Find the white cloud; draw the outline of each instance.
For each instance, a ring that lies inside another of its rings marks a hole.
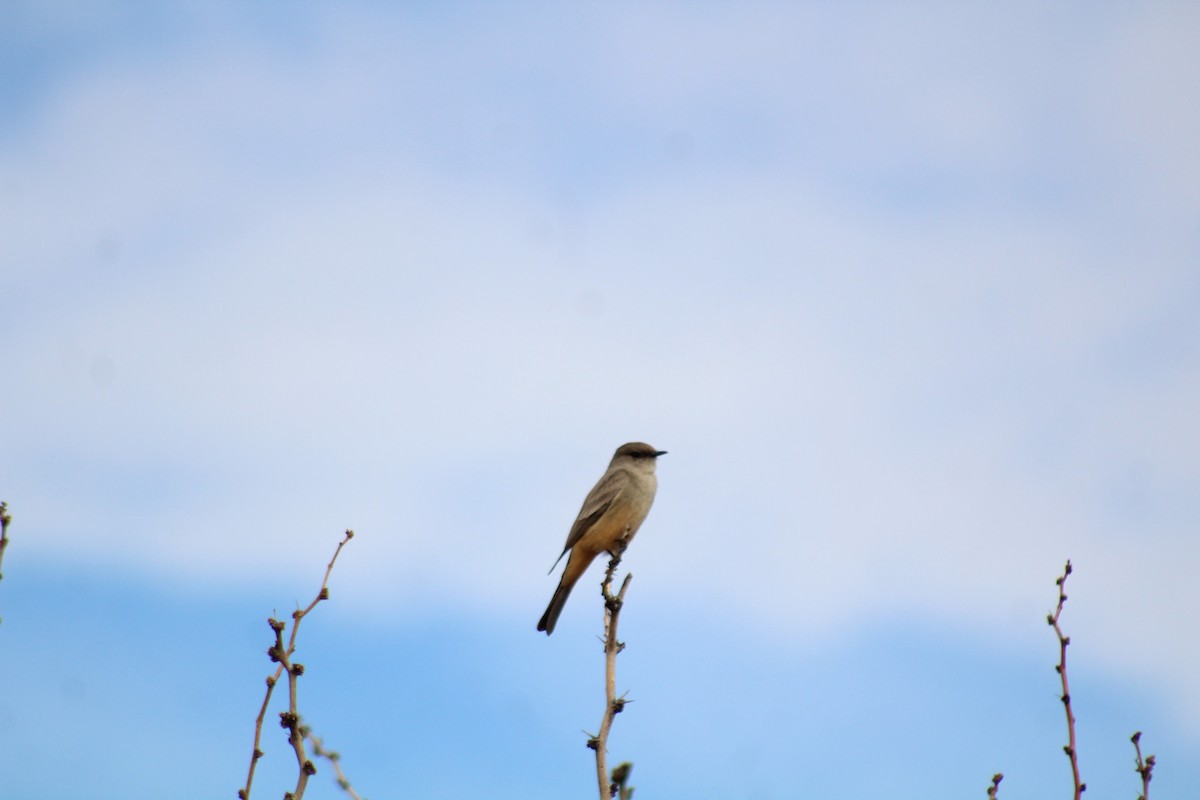
[[[1039,619],[1062,558],[1075,557],[1090,595],[1073,610],[1113,663],[1188,686],[1180,668],[1198,654],[1173,631],[1194,627],[1195,481],[1196,350],[1172,344],[1194,337],[1189,230],[1128,215],[1122,200],[1090,194],[1115,135],[1165,163],[1184,157],[1170,134],[1126,122],[1141,100],[1091,106],[1048,43],[1022,35],[1030,60],[975,32],[932,55],[921,44],[952,39],[954,30],[911,24],[904,42],[882,25],[801,15],[817,53],[789,50],[786,23],[755,47],[731,18],[686,17],[658,9],[635,25],[612,17],[565,40],[555,18],[501,47],[483,27],[445,41],[368,16],[343,19],[307,53],[199,40],[174,59],[99,69],[66,85],[0,159],[12,229],[0,249],[8,296],[18,296],[0,352],[8,376],[6,450],[6,487],[49,532],[29,546],[204,580],[245,578],[269,561],[308,566],[346,524],[363,534],[342,573],[363,602],[523,603],[550,586],[513,579],[549,565],[577,503],[615,444],[636,436],[666,448],[660,502],[637,547],[647,593],[710,592],[770,630],[829,631],[859,616],[903,609],[1015,635],[1031,612]],[[1038,171],[1064,153],[1046,104],[1059,93],[1091,111],[1070,129],[1099,128],[1039,194]],[[1188,182],[1120,170],[1102,180],[1172,209],[1192,203]],[[1152,56],[1122,67],[1119,27],[1074,48],[1126,79]],[[970,189],[913,203],[904,180],[923,190],[957,171]],[[894,203],[879,189],[907,169]],[[652,35],[680,22],[680,38]],[[1155,259],[1131,260],[1143,243]]]

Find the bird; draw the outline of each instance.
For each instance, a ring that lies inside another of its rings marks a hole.
[[[596,556],[605,551],[615,555],[622,551],[637,532],[649,512],[657,491],[656,464],[658,458],[667,453],[643,442],[629,442],[617,448],[606,471],[586,497],[569,533],[563,550],[551,568],[551,573],[565,554],[570,554],[556,590],[536,629],[552,635],[559,616],[572,589]]]

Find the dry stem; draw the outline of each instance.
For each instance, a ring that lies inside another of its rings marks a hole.
[[[616,655],[626,646],[617,639],[618,618],[632,574],[628,572],[617,595],[611,594],[611,584],[624,550],[623,545],[618,552],[613,554],[606,571],[601,587],[604,600],[605,651],[606,659],[606,703],[599,733],[588,741],[588,746],[596,752],[596,767],[600,800],[610,800],[620,788],[608,774],[606,758],[608,737],[614,717],[623,710],[626,702],[624,696],[617,698],[615,692]],[[623,774],[628,775],[630,764]]]
[[[996,800],[999,786],[1004,777],[1002,773],[996,773],[993,777],[990,786],[987,791],[987,794],[990,800]]]
[[[346,777],[340,765],[340,754],[335,751],[330,751],[325,748],[322,740],[312,733],[311,728],[306,725],[301,725],[301,735],[310,741],[314,756],[326,758],[331,764],[335,772],[337,785],[353,800],[363,800],[359,794],[354,790],[350,782]]]
[[[286,627],[285,623],[272,617],[267,621],[275,636],[275,641],[267,652],[272,661],[281,664],[266,680],[266,693],[256,721],[253,750],[245,787],[237,791],[240,800],[249,800],[251,787],[257,763],[264,753],[260,748],[262,725],[276,683],[285,670],[288,674],[289,710],[280,713],[280,725],[289,731],[288,739],[296,755],[299,771],[296,787],[292,792],[285,793],[285,798],[301,800],[309,777],[317,771],[306,755],[301,732],[297,698],[297,678],[304,673],[304,665],[291,662],[300,622],[320,602],[329,598],[327,585],[333,567],[342,549],[354,535],[353,530],[347,530],[327,566],[321,588],[311,603],[306,608],[294,610],[292,630],[286,648],[283,642],[283,632]]]
[[[613,794],[619,800],[631,800],[635,789],[631,786],[627,786],[628,780],[633,767],[632,762],[623,762],[612,769],[612,774]]]
[[[8,511],[7,502],[0,502],[0,564],[2,564],[4,553],[8,545],[8,540],[7,531],[12,518]],[[4,576],[0,573],[0,580]]]
[[[1069,559],[1065,566],[1063,575],[1056,579],[1059,593],[1058,603],[1054,613],[1047,616],[1047,623],[1053,627],[1060,643],[1060,660],[1055,669],[1061,677],[1062,693],[1061,700],[1064,706],[1067,721],[1068,737],[1068,744],[1063,748],[1070,761],[1074,784],[1074,800],[1079,800],[1086,789],[1086,784],[1081,781],[1077,755],[1075,723],[1068,683],[1066,655],[1070,639],[1063,634],[1059,621],[1067,596],[1065,592],[1065,581],[1073,570]]]
[[[1152,754],[1143,759],[1140,747],[1141,732],[1139,731],[1132,735],[1131,740],[1135,748],[1136,756],[1136,770],[1142,778],[1142,793],[1137,800],[1148,800],[1149,786],[1152,776],[1152,772],[1156,762],[1156,757]]]
[[[9,540],[7,534],[8,527],[11,522],[11,515],[9,515],[6,502],[0,502],[0,564],[2,564],[4,553],[8,545]],[[3,575],[0,571],[0,580],[3,580]]]

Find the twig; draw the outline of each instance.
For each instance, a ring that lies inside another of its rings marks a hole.
[[[8,545],[8,540],[7,531],[12,519],[8,511],[7,502],[0,502],[0,563],[2,563],[4,553]],[[4,576],[0,573],[0,580]]]
[[[1152,772],[1156,762],[1156,757],[1152,754],[1143,759],[1140,747],[1140,739],[1142,734],[1139,730],[1132,735],[1131,740],[1135,748],[1136,756],[1136,770],[1141,777],[1142,781],[1142,793],[1137,800],[1148,800],[1149,790],[1149,786],[1152,776]]]
[[[281,665],[266,680],[267,687],[264,699],[256,720],[254,743],[246,784],[238,793],[239,800],[249,800],[251,787],[257,762],[264,754],[260,748],[262,725],[276,683],[286,669],[288,676],[289,698],[289,710],[280,713],[281,726],[289,732],[288,738],[297,758],[299,773],[295,790],[284,794],[285,800],[301,800],[309,777],[317,771],[305,753],[302,736],[299,730],[300,717],[297,708],[297,678],[305,672],[303,664],[291,662],[300,622],[320,601],[328,599],[329,594],[327,586],[330,574],[342,549],[354,535],[353,530],[347,530],[327,566],[321,588],[311,603],[306,608],[294,610],[292,630],[286,648],[283,642],[283,633],[287,624],[273,617],[267,621],[275,636],[275,643],[266,651],[272,662]]]
[[[627,572],[617,596],[611,593],[611,586],[614,574],[620,563],[624,548],[623,543],[617,553],[612,554],[601,588],[604,601],[605,649],[606,661],[606,705],[599,732],[596,736],[590,738],[586,745],[596,752],[596,766],[600,800],[610,800],[620,788],[608,773],[606,759],[608,738],[614,716],[623,710],[627,701],[623,694],[619,699],[615,694],[615,678],[616,656],[626,646],[617,639],[618,618],[632,574]],[[632,768],[631,763],[624,775]]]
[[[7,531],[12,518],[8,511],[6,502],[0,502],[0,564],[2,564],[4,553],[8,545],[9,540],[7,535]],[[3,580],[3,575],[0,571],[0,580]]]
[[[354,790],[350,782],[346,777],[340,765],[340,753],[325,748],[322,740],[312,733],[311,728],[306,725],[301,725],[301,735],[312,743],[313,756],[327,759],[334,769],[338,786],[353,800],[363,800],[359,794]]]
[[[987,791],[987,793],[989,800],[996,800],[999,786],[1004,777],[1002,773],[996,773],[992,778],[991,784]]]
[[[264,754],[260,747],[262,726],[274,687],[282,671],[282,666],[271,675],[266,678],[267,689],[256,720],[254,742],[251,762],[249,767],[246,785],[238,791],[238,797],[242,800],[249,800],[250,791],[257,763]],[[272,618],[269,622],[273,628],[279,622]]]
[[[1068,737],[1068,744],[1063,748],[1070,761],[1074,784],[1074,800],[1079,800],[1086,789],[1086,784],[1081,781],[1077,755],[1075,723],[1068,683],[1066,653],[1071,639],[1063,634],[1059,621],[1067,596],[1065,592],[1065,581],[1073,570],[1069,559],[1065,566],[1063,575],[1056,579],[1059,595],[1057,606],[1053,614],[1047,616],[1047,623],[1053,627],[1060,643],[1060,660],[1055,669],[1061,677],[1062,693],[1061,700],[1064,706],[1067,721]]]
[[[627,785],[628,780],[633,767],[632,762],[623,762],[612,769],[612,783],[615,790],[614,796],[621,800],[631,800],[631,799],[636,788]]]

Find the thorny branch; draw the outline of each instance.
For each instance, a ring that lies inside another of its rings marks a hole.
[[[302,724],[300,729],[301,735],[311,743],[314,756],[327,759],[331,764],[335,772],[337,785],[353,800],[364,800],[354,789],[346,777],[340,765],[340,753],[326,749],[322,740],[313,734],[310,727]]]
[[[321,588],[313,600],[306,608],[294,610],[291,634],[285,648],[282,636],[287,624],[273,617],[267,621],[274,633],[275,641],[267,652],[272,662],[281,665],[266,680],[266,693],[256,720],[253,750],[245,786],[237,792],[240,800],[249,800],[252,782],[258,761],[263,755],[260,745],[263,722],[275,685],[286,670],[288,677],[289,699],[288,710],[280,713],[280,725],[288,731],[288,739],[296,755],[299,771],[295,790],[284,794],[285,800],[302,800],[309,776],[316,773],[316,768],[306,755],[301,732],[297,698],[297,678],[304,673],[304,665],[291,661],[301,620],[320,602],[329,598],[327,585],[331,572],[342,549],[354,536],[353,530],[347,530],[327,566]]]
[[[616,656],[626,646],[617,637],[618,618],[632,574],[627,572],[618,594],[612,595],[611,588],[614,574],[620,563],[624,548],[623,544],[609,562],[601,588],[604,601],[604,612],[606,671],[606,705],[599,732],[587,742],[588,747],[595,751],[597,775],[600,800],[609,800],[620,791],[624,797],[632,797],[632,788],[624,789],[624,783],[633,765],[623,764],[616,768],[623,771],[619,777],[615,769],[611,779],[607,769],[607,742],[614,716],[623,710],[627,701],[623,694],[619,699],[615,693]],[[620,784],[615,780],[621,776]]]
[[[0,502],[0,565],[2,565],[3,557],[9,541],[7,531],[12,519],[11,515],[8,512],[7,502]],[[0,580],[3,580],[3,575],[0,571]]]
[[[1047,623],[1054,628],[1060,644],[1060,660],[1056,668],[1061,679],[1062,691],[1061,700],[1064,706],[1067,721],[1068,737],[1068,744],[1063,748],[1070,761],[1074,784],[1074,800],[1079,800],[1086,789],[1086,784],[1081,781],[1076,744],[1075,719],[1072,708],[1068,682],[1066,655],[1070,639],[1063,634],[1059,621],[1067,596],[1065,592],[1065,581],[1073,570],[1069,559],[1065,566],[1063,575],[1056,579],[1059,595],[1058,602],[1055,611],[1047,616]]]
[[[632,762],[623,762],[612,769],[612,786],[613,796],[620,800],[630,800],[632,799],[635,788],[631,786],[627,786],[628,780],[633,767]]]
[[[3,556],[8,545],[8,541],[7,531],[12,519],[11,515],[8,512],[7,502],[0,502],[0,564],[2,564]],[[2,579],[2,573],[0,573],[0,579]]]
[[[1136,758],[1136,764],[1135,769],[1141,777],[1142,781],[1142,794],[1138,796],[1138,800],[1148,800],[1149,790],[1149,786],[1152,776],[1152,772],[1156,762],[1156,757],[1152,754],[1143,759],[1140,744],[1141,732],[1137,731],[1132,735],[1131,740],[1135,748]]]

